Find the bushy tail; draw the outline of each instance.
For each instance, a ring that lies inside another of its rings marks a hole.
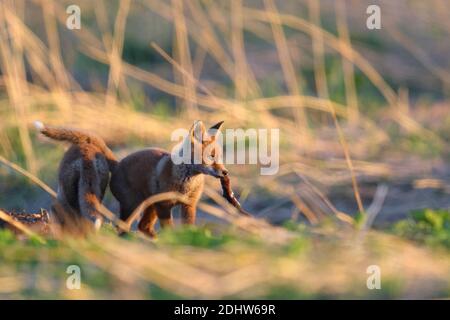
[[[109,167],[111,172],[114,170],[118,163],[117,159],[111,150],[107,146],[103,140],[99,137],[77,130],[58,127],[45,126],[41,121],[35,121],[34,124],[37,130],[46,136],[52,139],[60,141],[66,141],[76,145],[90,144],[94,144],[101,150],[105,157],[108,162]]]

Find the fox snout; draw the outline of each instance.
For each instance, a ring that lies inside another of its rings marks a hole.
[[[220,178],[228,175],[228,170],[225,169],[221,170],[213,169],[214,172],[213,176],[217,178]]]
[[[223,165],[217,166],[203,166],[203,165],[198,168],[198,170],[199,172],[204,174],[212,176],[216,178],[219,178],[228,175],[228,171]]]
[[[228,175],[228,171],[223,165],[219,165],[221,166],[215,168],[214,170],[219,174],[219,177],[227,176]]]
[[[220,163],[216,163],[212,166],[215,171],[216,171],[217,175],[216,177],[218,178],[223,177],[227,175],[228,175],[228,171],[223,164]]]

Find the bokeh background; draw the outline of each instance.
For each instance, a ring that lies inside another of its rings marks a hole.
[[[36,118],[48,124],[80,128],[100,134],[120,158],[148,146],[171,148],[170,133],[176,128],[188,128],[196,118],[210,125],[224,119],[226,128],[280,128],[280,170],[276,176],[260,176],[259,165],[228,165],[233,184],[244,207],[258,218],[251,227],[220,216],[219,183],[211,177],[200,210],[199,227],[165,234],[156,245],[138,238],[129,243],[106,232],[108,253],[97,253],[99,238],[81,249],[79,243],[56,242],[37,249],[31,244],[17,243],[4,234],[3,257],[9,259],[0,270],[6,297],[80,297],[59,287],[57,272],[43,274],[36,270],[30,273],[44,282],[44,287],[21,285],[29,272],[27,263],[15,268],[17,261],[38,259],[44,269],[59,270],[66,262],[41,261],[43,256],[58,256],[53,246],[69,259],[79,259],[93,270],[89,289],[76,293],[83,297],[259,297],[449,297],[450,269],[448,249],[450,245],[450,166],[449,162],[450,110],[450,29],[448,1],[352,1],[198,0],[72,1],[1,0],[0,11],[0,161],[0,205],[1,209],[32,212],[49,207],[53,198],[35,182],[37,178],[55,190],[57,167],[66,146],[39,137],[31,125]],[[365,267],[374,256],[382,256],[390,281],[385,292],[375,293],[365,288]],[[66,7],[75,4],[81,9],[81,30],[68,30]],[[367,29],[367,6],[374,4],[381,8],[381,30]],[[113,212],[119,211],[115,201],[109,193],[104,204]],[[192,284],[179,276],[183,267],[193,271]],[[119,270],[111,270],[112,257],[120,256]],[[134,274],[123,277],[133,258]],[[138,257],[154,256],[155,266]],[[26,171],[26,176],[17,172],[17,166]],[[128,256],[117,248],[128,248]],[[200,261],[213,261],[206,267]]]

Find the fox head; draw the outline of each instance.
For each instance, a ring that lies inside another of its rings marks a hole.
[[[218,137],[219,131],[224,121],[219,122],[211,127],[207,130],[201,121],[195,121],[184,140],[178,153],[183,158],[183,162],[191,167],[194,173],[201,173],[217,177],[227,176],[228,172],[222,162],[222,145],[218,141]]]

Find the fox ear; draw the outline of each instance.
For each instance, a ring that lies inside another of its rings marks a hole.
[[[221,121],[217,123],[209,128],[208,132],[210,136],[216,136],[218,132],[222,126],[224,122],[225,121]]]
[[[206,130],[204,125],[202,121],[198,120],[196,120],[192,126],[189,132],[189,135],[190,139],[195,139],[200,142],[202,141],[204,135]]]

